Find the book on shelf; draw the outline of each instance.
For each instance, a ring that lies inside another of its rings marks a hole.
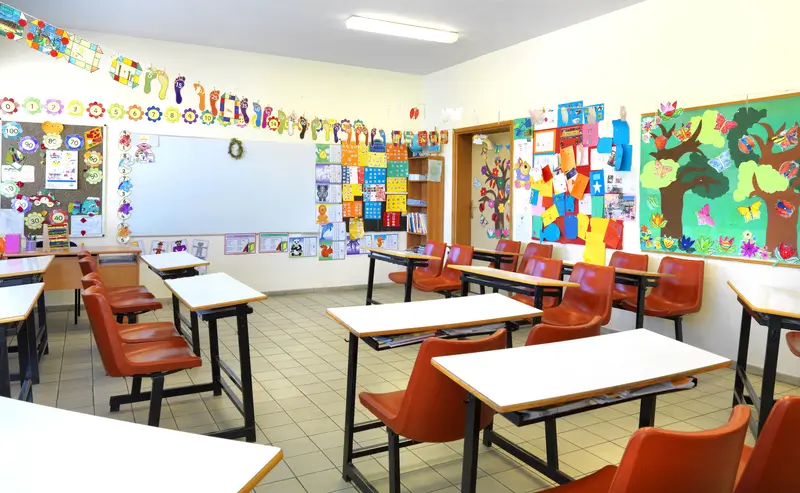
[[[409,174],[408,179],[411,182],[418,182],[427,181],[427,174]]]
[[[407,201],[407,205],[412,206],[417,206],[426,207],[427,205],[427,201],[419,199],[408,199]]]
[[[408,216],[407,227],[407,231],[413,233],[423,234],[427,234],[427,214],[423,213],[409,213]]]
[[[399,346],[411,344],[422,341],[428,338],[436,336],[436,332],[415,332],[417,333],[404,334],[392,336],[374,336],[373,339],[378,343],[379,347],[399,347]]]

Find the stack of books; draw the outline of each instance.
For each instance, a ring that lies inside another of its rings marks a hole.
[[[424,340],[428,338],[436,336],[435,332],[422,333],[418,332],[417,333],[405,334],[394,336],[376,336],[372,338],[378,343],[379,348],[389,347],[392,348],[416,343]]]
[[[423,234],[427,234],[427,214],[423,213],[408,213],[407,224],[407,231],[412,233]]]
[[[407,199],[407,204],[410,206],[419,206],[426,207],[427,205],[427,201],[420,199],[409,199],[411,198]]]
[[[407,179],[411,182],[416,182],[427,181],[427,175],[425,174],[409,174]]]

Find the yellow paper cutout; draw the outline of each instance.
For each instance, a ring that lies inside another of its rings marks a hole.
[[[605,234],[608,227],[609,221],[607,218],[602,218],[592,217],[590,221],[591,231],[593,233],[597,233],[601,236],[601,240],[604,239]]]
[[[585,240],[587,236],[588,229],[590,222],[590,217],[584,214],[577,214],[578,226],[578,237]]]
[[[344,184],[342,187],[342,200],[345,202],[351,202],[357,199],[355,197],[361,197],[363,192],[362,191],[362,184]]]
[[[387,196],[386,208],[387,212],[397,212],[406,213],[407,209],[407,196],[404,194],[393,194]]]
[[[553,205],[546,209],[542,215],[543,227],[547,227],[547,226],[555,221],[559,216],[557,206]]]
[[[385,153],[373,152],[369,152],[369,167],[387,168],[387,156]]]
[[[358,156],[358,166],[365,167],[369,165],[369,153],[367,145],[363,143],[359,143],[357,152]]]
[[[583,259],[586,263],[598,265],[605,265],[606,247],[604,240],[604,234],[599,234],[593,231],[587,234],[586,244],[583,255]]]
[[[560,150],[561,160],[561,168],[565,173],[576,167],[576,158],[574,148],[573,146],[569,146],[564,148]]]
[[[386,191],[389,193],[404,193],[408,191],[408,183],[407,178],[391,177],[387,178]]]
[[[539,191],[540,196],[545,197],[553,197],[553,192],[552,179],[549,183],[542,180],[536,182],[532,182],[531,187]]]

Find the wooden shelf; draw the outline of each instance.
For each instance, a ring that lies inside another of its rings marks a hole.
[[[406,233],[410,235],[419,236],[423,237],[428,235],[426,234],[419,233],[407,231]]]
[[[429,241],[443,241],[444,187],[444,176],[438,183],[426,180],[409,180],[408,199],[424,201],[427,205],[407,205],[408,211],[424,213],[427,215],[427,230],[426,234],[407,232],[407,248],[415,248]],[[439,155],[427,156],[409,157],[409,174],[428,175],[428,164],[432,161],[439,161],[443,164],[444,158]]]
[[[427,208],[429,206],[425,205],[419,205],[407,204],[407,207]]]

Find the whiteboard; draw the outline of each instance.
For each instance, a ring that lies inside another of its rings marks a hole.
[[[133,187],[130,199],[133,211],[128,223],[134,236],[202,235],[261,232],[309,232],[318,230],[315,221],[315,146],[311,143],[290,143],[257,141],[243,142],[244,154],[238,161],[228,155],[229,139],[159,136],[152,141],[155,163],[136,163],[130,176]],[[133,135],[134,149],[139,136]]]

